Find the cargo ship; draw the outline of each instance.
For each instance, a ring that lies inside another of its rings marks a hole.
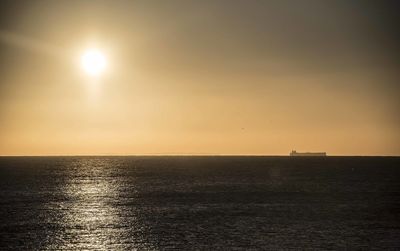
[[[294,150],[293,150],[290,152],[290,156],[327,156],[326,152],[298,152]]]

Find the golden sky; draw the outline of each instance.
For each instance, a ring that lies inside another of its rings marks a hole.
[[[287,154],[293,149],[300,151],[324,151],[333,155],[400,155],[399,79],[399,34],[396,6],[380,2],[318,1],[54,1],[2,1],[0,7],[0,155],[127,154],[259,154],[276,155]],[[84,51],[91,48],[100,49],[108,61],[105,71],[98,77],[89,76],[82,68],[80,60]]]

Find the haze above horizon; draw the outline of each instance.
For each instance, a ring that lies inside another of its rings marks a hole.
[[[330,155],[373,155],[400,156],[399,73],[400,18],[397,13],[399,4],[394,1],[319,1],[315,0],[283,1],[64,1],[40,0],[36,1],[1,1],[0,6],[0,155],[204,155],[288,155],[290,150],[326,152]]]

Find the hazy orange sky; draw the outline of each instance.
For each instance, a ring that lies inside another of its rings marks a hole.
[[[143,1],[0,1],[0,155],[126,154],[287,154],[293,149],[300,151],[323,151],[335,155],[400,155],[399,47],[398,6],[394,1]],[[94,47],[102,50],[107,59],[107,68],[101,76],[94,78],[85,74],[80,65],[80,58],[85,49]]]

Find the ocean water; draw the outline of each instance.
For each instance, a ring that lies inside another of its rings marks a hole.
[[[0,157],[0,250],[166,250],[170,249],[187,250],[278,250],[297,249],[338,250],[400,249],[400,158],[388,157],[302,157],[298,158],[282,157]]]

